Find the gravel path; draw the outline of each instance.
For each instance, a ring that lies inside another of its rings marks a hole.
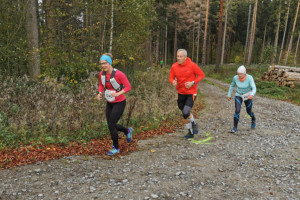
[[[199,84],[201,92],[206,96],[206,108],[199,113],[198,123],[200,128],[200,133],[195,136],[195,140],[204,140],[208,135],[213,136],[212,140],[202,144],[195,144],[183,139],[186,130],[182,129],[172,133],[139,142],[139,151],[115,160],[104,160],[98,157],[84,157],[74,156],[52,161],[19,167],[0,171],[0,199],[6,200],[25,199],[70,199],[74,200],[99,199],[103,200],[112,199],[140,200],[149,199],[300,199],[300,107],[289,103],[256,96],[254,102],[253,110],[257,119],[257,125],[256,129],[250,129],[250,119],[247,115],[243,104],[237,135],[228,133],[233,124],[234,102],[225,100],[227,92],[215,86],[204,83]],[[224,86],[228,89],[228,85],[211,80]]]

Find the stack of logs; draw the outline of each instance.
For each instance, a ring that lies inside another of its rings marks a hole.
[[[276,84],[281,87],[286,86],[293,88],[295,87],[295,84],[300,84],[300,68],[294,67],[283,66],[277,65],[273,65],[275,66],[269,66],[268,71],[263,74],[262,80],[269,81],[275,81]]]

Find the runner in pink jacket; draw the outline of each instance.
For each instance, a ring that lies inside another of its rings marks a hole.
[[[123,132],[126,136],[128,142],[132,142],[132,138],[133,128],[126,128],[121,125],[117,124],[123,113],[125,109],[126,105],[126,99],[124,94],[131,90],[131,86],[125,74],[122,72],[113,68],[112,55],[107,53],[108,54],[103,54],[100,58],[100,63],[103,70],[99,74],[99,85],[97,99],[100,100],[102,99],[102,95],[104,94],[107,101],[106,108],[106,117],[112,141],[113,141],[113,145],[111,150],[106,153],[109,155],[114,155],[120,152],[119,144],[118,139],[118,131]]]

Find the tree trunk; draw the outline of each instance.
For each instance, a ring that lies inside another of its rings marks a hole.
[[[159,42],[160,36],[160,32],[158,29],[156,36],[156,51],[154,52],[156,52],[155,56],[156,54],[155,59],[155,63],[157,64],[159,60]]]
[[[295,17],[292,31],[290,40],[288,48],[286,57],[285,62],[285,66],[287,63],[290,50],[291,52],[292,46],[293,36],[297,20],[299,9],[300,4],[300,0],[298,2],[298,4]]]
[[[37,16],[36,1],[34,0],[27,0],[26,24],[27,40],[28,49],[29,57],[28,70],[29,68],[29,76],[33,78],[37,78],[38,75],[40,75],[40,63],[39,44],[38,42],[39,38],[38,31]]]
[[[112,53],[113,37],[114,22],[113,18],[114,20],[114,0],[112,0],[111,9],[111,25],[110,38],[110,42],[109,53]]]
[[[251,63],[251,60],[253,47],[255,36],[256,21],[257,9],[258,4],[258,0],[256,0],[253,14],[252,29],[251,34],[251,38],[249,47],[249,51],[247,65],[249,67]]]
[[[148,66],[151,66],[152,62],[152,33],[150,29],[149,31],[149,41],[148,42],[149,46],[148,61]]]
[[[277,22],[277,27],[275,36],[274,47],[274,53],[272,57],[271,63],[274,64],[274,59],[276,58],[277,54],[278,39],[280,27],[281,10],[281,0],[279,2],[279,10]]]
[[[263,40],[262,49],[260,61],[261,63],[263,59],[263,55],[265,46],[265,42],[266,30],[266,24],[265,27]]]
[[[192,43],[192,60],[194,60],[194,54],[195,40],[195,21],[193,24],[193,30]]]
[[[220,63],[221,57],[222,40],[222,24],[223,12],[223,8],[224,0],[220,0],[220,11],[219,16],[218,33],[218,40],[217,44],[216,61],[216,65],[215,72],[218,72],[219,70]]]
[[[56,66],[57,62],[56,56],[54,56],[54,50],[56,42],[55,40],[56,36],[56,29],[55,24],[56,26],[55,11],[56,8],[55,3],[56,1],[47,0],[45,1],[46,5],[46,24],[48,35],[48,42],[47,46],[49,47],[50,51],[48,55],[49,55],[49,61],[51,66]]]
[[[199,14],[199,20],[198,24],[197,37],[197,48],[196,59],[196,63],[199,64],[199,55],[200,43],[200,39],[201,27],[200,29],[201,25],[201,7],[200,5]]]
[[[248,18],[247,29],[247,33],[245,45],[244,50],[244,58],[243,62],[244,66],[246,62],[246,58],[248,51],[248,45],[249,45],[248,43],[250,39],[249,38],[250,23],[251,19],[250,21],[251,17],[251,1],[249,1],[249,7]]]
[[[100,38],[99,36],[100,41],[98,42],[100,42],[99,47],[100,45],[100,52],[104,52],[105,46],[105,39],[106,31],[107,19],[106,21],[107,17],[106,17],[108,10],[106,9],[103,10],[105,10],[104,13],[105,13],[103,18],[104,22],[103,26],[102,24],[101,24],[103,28],[102,31],[100,28]],[[103,5],[101,5],[105,8],[105,3],[103,0]],[[106,4],[107,6],[108,8],[108,0]]]
[[[203,43],[202,58],[202,65],[205,65],[206,63],[206,49],[207,33],[208,20],[209,6],[209,2],[211,1],[207,0],[206,1],[206,11],[205,26],[204,36]]]
[[[298,32],[298,38],[296,46],[295,54],[294,59],[294,63],[296,66],[297,60],[296,62],[297,55],[299,44],[300,36],[300,32]]]
[[[227,27],[228,10],[228,9],[230,2],[230,0],[226,0],[228,1],[225,0],[225,6],[226,4],[225,15],[224,29],[223,36],[222,44],[221,59],[221,65],[223,65],[224,61],[225,44],[226,39]]]
[[[173,63],[176,62],[177,52],[177,29],[178,23],[177,25],[178,21],[176,16],[175,25],[175,29],[174,33],[175,31],[174,38],[174,47],[173,56],[174,54],[173,59]]]
[[[167,26],[168,19],[166,15],[166,19],[165,34],[165,47],[164,51],[165,49],[164,54],[164,65],[168,64],[167,63],[167,42],[168,28],[168,24]]]
[[[289,15],[290,5],[290,0],[289,1],[288,6],[288,10],[286,15],[285,28],[284,32],[281,46],[280,53],[278,60],[278,63],[279,65],[281,60],[283,48],[285,40],[285,38],[287,27]]]

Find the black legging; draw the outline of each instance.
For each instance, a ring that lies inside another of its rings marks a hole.
[[[113,144],[116,149],[119,149],[118,136],[118,131],[123,131],[126,135],[128,131],[128,129],[118,124],[117,123],[121,117],[125,109],[126,104],[126,100],[124,100],[124,101],[116,103],[111,103],[107,102],[106,107],[106,117],[108,125],[108,126]]]
[[[242,97],[236,96],[235,97],[235,109],[234,122],[234,126],[236,129],[239,121],[240,112],[242,103]],[[247,113],[249,114],[252,120],[253,123],[255,121],[255,117],[253,112],[252,111],[252,106],[253,100],[247,99],[249,100],[244,101],[245,103]]]

